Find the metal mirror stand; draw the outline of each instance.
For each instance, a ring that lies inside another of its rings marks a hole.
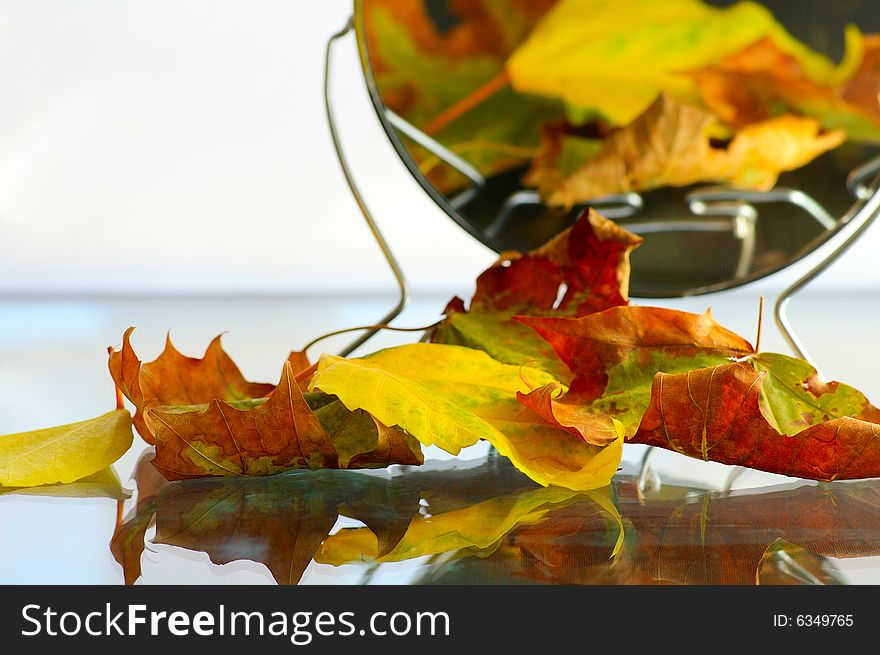
[[[787,311],[792,298],[823,272],[858,240],[880,213],[880,156],[853,169],[848,176],[846,185],[856,201],[839,221],[830,216],[821,205],[803,191],[779,187],[767,192],[763,192],[711,187],[691,193],[687,198],[689,211],[705,220],[650,222],[634,216],[644,206],[641,197],[635,193],[620,194],[597,199],[589,204],[631,231],[642,234],[659,231],[732,231],[742,245],[736,274],[743,274],[751,268],[755,243],[756,204],[785,202],[799,207],[825,228],[836,231],[809,256],[816,261],[810,269],[780,294],[775,304],[776,324],[793,352],[819,370],[791,324]],[[402,312],[410,298],[407,282],[400,266],[382,234],[353,177],[342,147],[333,113],[330,86],[333,45],[354,30],[353,16],[340,31],[332,35],[326,47],[324,78],[324,102],[332,141],[347,184],[398,285],[399,295],[397,305],[378,322],[386,325]],[[396,129],[435,155],[469,179],[473,185],[450,200],[452,207],[462,206],[485,185],[486,179],[466,161],[386,108],[385,119]],[[498,232],[517,207],[542,203],[540,197],[534,191],[520,191],[509,198],[488,231]],[[372,328],[340,352],[341,356],[347,356],[374,336],[382,328]]]

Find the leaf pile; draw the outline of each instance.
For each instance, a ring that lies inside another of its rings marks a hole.
[[[818,480],[880,477],[880,412],[855,388],[822,380],[808,363],[791,357],[756,352],[748,342],[705,315],[628,304],[629,255],[640,239],[588,209],[572,227],[529,254],[509,253],[479,276],[470,305],[453,298],[429,342],[406,344],[351,359],[325,354],[312,366],[301,351],[284,361],[278,385],[249,382],[215,338],[202,358],[184,357],[169,341],[157,360],[142,363],[131,345],[132,327],[124,333],[121,349],[109,349],[109,372],[119,392],[135,405],[134,423],[146,442],[156,445],[152,466],[166,479],[269,476],[296,469],[352,469],[422,464],[421,446],[434,446],[454,455],[484,439],[536,484],[585,491],[606,486],[617,471],[625,441],[664,447],[692,457]],[[91,421],[0,438],[0,483],[8,488],[77,481],[108,467],[129,448],[132,436],[129,413],[121,408]]]
[[[427,13],[424,3],[382,0],[365,9],[366,35],[380,93],[390,108],[489,176],[525,167],[524,185],[538,189],[547,205],[567,207],[609,194],[712,182],[748,189],[770,190],[782,172],[799,168],[847,139],[880,143],[880,35],[862,35],[854,25],[846,28],[846,53],[838,65],[795,39],[760,3],[744,0],[720,9],[699,0],[558,0],[513,0],[450,3],[453,28]],[[423,172],[446,194],[465,186],[468,181],[418,145],[409,144]]]

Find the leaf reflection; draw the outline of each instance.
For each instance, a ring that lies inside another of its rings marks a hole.
[[[216,565],[244,559],[264,563],[279,584],[297,584],[309,563],[375,566],[427,556],[418,583],[710,584],[838,584],[843,580],[829,558],[880,556],[880,481],[777,487],[726,494],[686,486],[665,485],[645,496],[631,479],[621,478],[605,489],[582,493],[536,486],[506,462],[491,457],[479,465],[435,461],[418,469],[376,473],[345,471],[299,471],[271,477],[207,479],[166,484],[143,459],[137,470],[138,494],[136,507],[114,533],[111,548],[130,585],[141,575],[140,560],[148,528],[155,522],[154,542],[205,552]],[[339,516],[359,520],[364,526],[332,532]]]

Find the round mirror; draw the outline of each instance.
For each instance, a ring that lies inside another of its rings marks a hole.
[[[880,9],[875,0],[765,0],[761,3],[687,0],[355,0],[355,23],[365,76],[377,113],[400,156],[427,193],[462,227],[495,251],[533,249],[572,223],[584,206],[590,205],[646,239],[633,255],[631,294],[644,298],[706,293],[737,286],[776,272],[812,252],[865,209],[866,180],[876,174],[880,140],[880,36]]]

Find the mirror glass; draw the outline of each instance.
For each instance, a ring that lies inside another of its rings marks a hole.
[[[782,269],[819,246],[858,210],[858,175],[877,172],[872,165],[880,150],[880,5],[874,0],[772,0],[752,1],[655,0],[355,0],[355,18],[366,79],[379,116],[405,163],[435,201],[466,230],[496,251],[533,249],[572,223],[587,204],[646,239],[633,255],[631,294],[645,298],[705,293],[743,284]]]

